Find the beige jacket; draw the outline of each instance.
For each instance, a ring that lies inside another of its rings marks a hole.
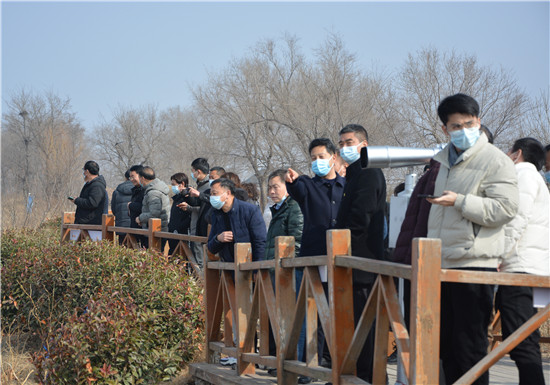
[[[504,225],[514,218],[518,210],[519,194],[517,184],[517,178],[513,162],[501,151],[489,143],[485,135],[481,135],[474,146],[462,153],[453,167],[448,166],[449,144],[433,158],[442,164],[435,183],[434,195],[440,195],[446,190],[456,192],[458,195],[454,206],[448,207],[432,204],[428,221],[428,238],[441,238],[442,244],[442,268],[496,268],[504,251]]]

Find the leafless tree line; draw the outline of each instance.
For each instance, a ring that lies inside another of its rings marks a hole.
[[[301,51],[298,39],[291,36],[260,42],[243,57],[232,60],[222,72],[210,74],[207,82],[193,89],[194,103],[189,108],[176,107],[160,110],[156,105],[138,106],[118,106],[87,136],[71,110],[70,101],[49,93],[34,95],[24,91],[12,96],[3,117],[2,138],[2,191],[3,223],[21,223],[27,186],[42,209],[41,220],[66,207],[64,191],[79,191],[81,184],[79,169],[88,157],[98,160],[111,188],[119,184],[125,171],[133,164],[149,164],[165,181],[175,172],[190,172],[190,162],[197,157],[207,157],[211,165],[220,165],[245,177],[254,177],[260,186],[262,209],[267,202],[266,189],[267,177],[274,169],[292,167],[305,173],[309,172],[308,142],[317,137],[328,137],[336,141],[338,131],[348,123],[359,123],[368,129],[370,145],[393,145],[411,147],[430,147],[446,141],[437,114],[437,106],[444,97],[459,92],[470,94],[480,102],[482,122],[495,134],[495,143],[505,151],[518,137],[531,136],[550,144],[549,91],[543,89],[538,97],[531,98],[523,92],[508,70],[480,65],[475,56],[426,48],[409,55],[396,74],[360,68],[353,53],[348,51],[340,37],[330,33],[310,61]],[[404,170],[384,170],[390,187],[400,182]],[[28,157],[32,170],[25,166]],[[23,120],[22,111],[28,112]]]

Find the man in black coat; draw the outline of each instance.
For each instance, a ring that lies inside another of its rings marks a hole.
[[[75,224],[87,224],[102,225],[102,215],[103,213],[107,195],[106,190],[106,183],[103,176],[99,175],[99,165],[94,161],[89,161],[85,163],[83,170],[83,175],[85,183],[78,198],[72,199],[73,203],[77,206],[75,216]]]
[[[129,170],[129,178],[134,186],[132,189],[132,196],[130,201],[128,204],[128,209],[130,220],[130,228],[136,228],[141,229],[141,226],[136,222],[136,218],[141,214],[142,210],[142,204],[144,196],[145,189],[142,187],[139,179],[143,166],[139,165],[133,165]],[[136,240],[141,242],[144,247],[147,247],[148,242],[148,238],[143,236],[135,236]]]
[[[342,199],[338,212],[337,227],[351,230],[351,251],[353,256],[376,259],[382,259],[384,254],[386,190],[386,184],[384,176],[380,169],[362,169],[359,161],[361,148],[368,146],[368,136],[366,130],[360,125],[351,124],[344,127],[339,133],[339,144],[341,157],[348,165],[346,172],[346,182]],[[361,271],[353,271],[353,284],[354,316],[356,326],[360,317],[375,279],[375,274]],[[369,335],[357,362],[357,377],[372,383],[374,343],[374,328]]]

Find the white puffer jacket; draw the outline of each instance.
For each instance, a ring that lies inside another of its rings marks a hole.
[[[441,195],[445,189],[457,193],[456,205],[448,207],[432,204],[428,221],[428,238],[441,238],[442,244],[442,268],[497,268],[504,251],[504,225],[514,218],[517,212],[519,197],[516,174],[513,163],[504,153],[489,143],[485,135],[481,135],[474,146],[460,154],[454,166],[450,167],[448,159],[450,144],[434,157],[441,165],[435,184],[434,195]]]
[[[528,162],[522,162],[515,165],[518,178],[518,185],[520,194],[519,207],[516,217],[505,226],[505,252],[500,270],[504,272],[520,272],[539,275],[550,275],[550,195],[542,177],[533,164]]]

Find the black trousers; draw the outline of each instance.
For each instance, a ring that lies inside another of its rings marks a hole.
[[[533,307],[533,290],[531,287],[509,286],[499,286],[495,302],[496,308],[500,311],[503,338],[504,340],[537,312]],[[536,330],[510,352],[510,356],[515,362],[519,372],[519,381],[520,385],[536,385],[545,383],[544,377],[539,343],[540,337],[540,331]]]
[[[452,384],[456,381],[487,354],[488,342],[488,328],[493,307],[494,285],[443,282],[441,288],[441,324],[440,357],[442,361],[446,384]],[[489,373],[485,372],[474,384],[485,385],[489,384]],[[496,271],[496,269],[473,269],[464,270]]]
[[[363,380],[372,383],[373,369],[373,361],[375,341],[375,325],[374,323],[368,335],[357,361],[357,376]],[[354,314],[354,322],[356,327],[357,325],[367,301],[369,295],[372,289],[372,284],[363,285],[354,283],[353,288]]]

